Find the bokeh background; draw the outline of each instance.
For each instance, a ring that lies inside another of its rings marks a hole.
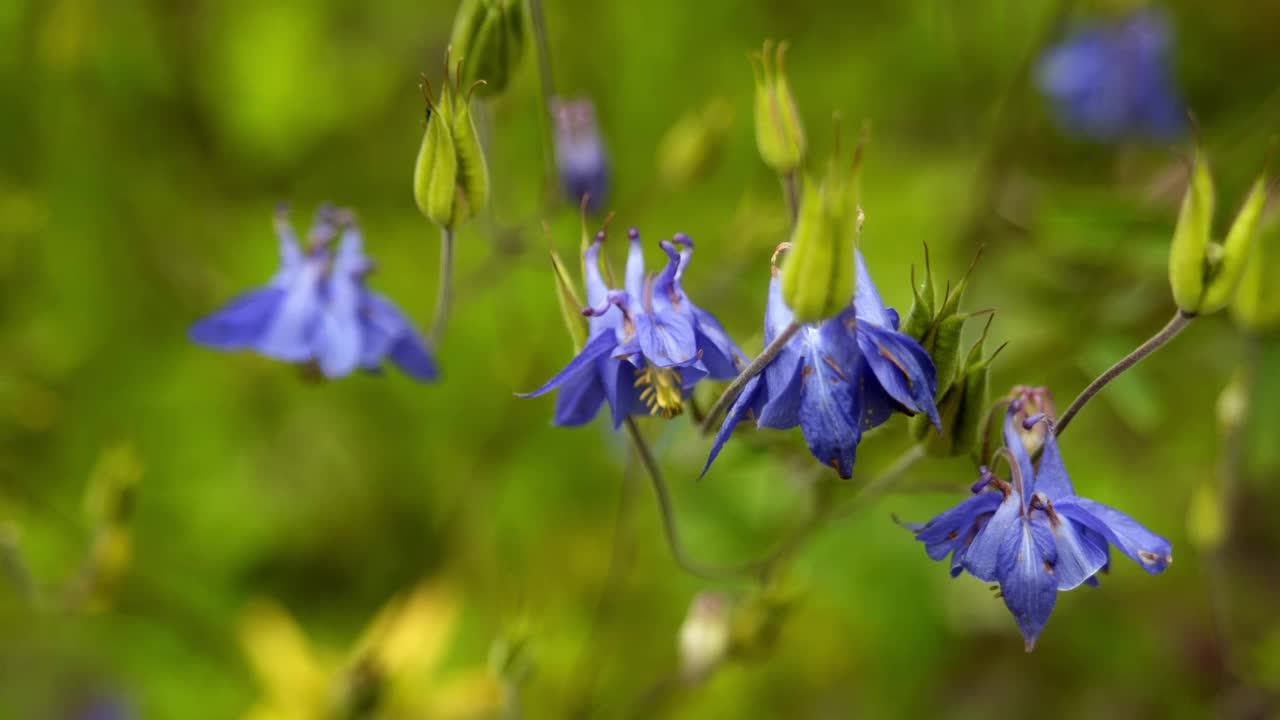
[[[1246,344],[1225,314],[1202,320],[1087,407],[1063,447],[1080,492],[1127,511],[1174,542],[1176,563],[1158,578],[1121,559],[1100,588],[1065,593],[1035,652],[1029,656],[1003,604],[973,578],[951,579],[889,515],[922,520],[959,500],[974,474],[967,460],[926,460],[891,494],[815,534],[769,594],[779,622],[775,640],[696,683],[677,682],[677,635],[694,596],[712,590],[741,612],[763,602],[750,582],[707,583],[680,572],[665,546],[650,489],[605,421],[574,430],[551,427],[552,399],[518,400],[570,359],[540,223],[570,261],[578,250],[578,213],[547,183],[536,66],[530,49],[509,93],[484,109],[494,208],[460,230],[457,310],[439,354],[443,382],[420,386],[394,371],[321,384],[286,364],[194,346],[187,326],[275,270],[271,208],[288,200],[300,227],[325,200],[356,209],[378,270],[371,282],[425,326],[435,297],[439,234],[414,208],[409,179],[423,128],[418,72],[438,80],[454,2],[6,0],[0,8],[0,346],[0,716],[18,718],[236,718],[265,691],[245,652],[245,609],[270,598],[340,664],[378,608],[424,579],[452,588],[459,605],[434,673],[491,668],[526,717],[1267,717],[1280,686],[1280,534],[1273,520],[1280,463],[1280,346],[1264,337],[1240,463],[1226,458],[1215,411]],[[966,306],[995,309],[993,390],[1047,384],[1063,407],[1088,380],[1161,326],[1173,310],[1164,269],[1190,143],[1099,145],[1062,134],[1034,84],[1034,59],[1076,19],[1125,11],[1120,3],[1031,0],[966,3],[819,0],[602,2],[547,0],[554,79],[561,94],[591,96],[612,158],[614,236],[634,224],[650,242],[683,230],[699,243],[685,286],[751,353],[758,352],[769,256],[788,231],[780,185],[754,150],[748,53],[768,37],[790,40],[789,73],[811,139],[810,168],[818,170],[832,145],[831,111],[842,113],[846,148],[864,120],[872,129],[864,167],[865,255],[887,301],[905,311],[927,241],[938,276],[956,279],[984,244]],[[1223,216],[1232,214],[1280,126],[1280,3],[1167,2],[1174,72],[1215,164]],[[799,433],[740,433],[704,480],[695,480],[709,446],[686,418],[643,424],[660,455],[692,553],[725,562],[762,554],[802,520],[812,497],[813,466]],[[671,126],[712,102],[732,116],[696,172],[674,172],[659,147]],[[901,417],[865,439],[849,493],[909,446]],[[1212,554],[1214,485],[1226,464],[1242,476],[1224,547]],[[101,497],[136,480],[114,525]]]

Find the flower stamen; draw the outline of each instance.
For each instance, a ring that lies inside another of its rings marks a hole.
[[[668,420],[683,413],[683,393],[681,377],[678,368],[662,368],[648,364],[643,368],[635,370],[637,378],[633,386],[643,389],[639,396],[649,409],[651,414]]]

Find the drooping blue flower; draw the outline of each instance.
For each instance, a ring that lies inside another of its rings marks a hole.
[[[610,182],[610,171],[608,155],[597,121],[594,105],[590,99],[584,97],[565,100],[553,99],[551,110],[554,122],[555,152],[562,188],[568,199],[575,204],[585,202],[585,209],[595,212],[606,206]]]
[[[1023,419],[1022,400],[1016,399],[1010,406],[1003,429],[1013,482],[1001,480],[985,467],[971,497],[923,525],[909,525],[932,559],[941,560],[950,555],[952,577],[966,571],[985,582],[999,583],[1002,596],[1024,636],[1027,652],[1032,650],[1056,603],[1057,593],[1085,584],[1098,585],[1097,573],[1109,569],[1111,544],[1140,564],[1149,574],[1161,574],[1173,560],[1171,544],[1120,511],[1077,495],[1068,475],[1055,436],[1044,414]],[[1047,424],[1039,468],[1034,467],[1019,430],[1033,428],[1038,422]]]
[[[559,388],[554,419],[556,426],[577,426],[591,421],[605,401],[609,402],[615,429],[628,415],[645,413],[671,417],[682,412],[685,395],[704,377],[723,380],[735,377],[744,356],[713,316],[695,305],[684,292],[681,281],[692,255],[693,240],[682,234],[660,243],[669,260],[662,272],[646,276],[639,232],[629,230],[630,246],[623,289],[609,289],[601,273],[599,256],[605,235],[600,233],[585,253],[587,308],[583,311],[589,318],[589,336],[581,353],[541,388],[520,397],[536,397]]]
[[[314,364],[328,378],[344,377],[358,368],[377,373],[387,358],[415,380],[432,381],[438,374],[432,355],[410,321],[388,299],[367,289],[366,279],[373,266],[364,253],[361,233],[350,213],[322,207],[310,234],[308,247],[304,252],[283,208],[277,214],[275,225],[280,244],[281,267],[266,287],[243,294],[217,312],[193,325],[189,334],[195,342],[223,351],[251,350],[268,357],[293,363]],[[335,254],[333,244],[340,233],[341,239]]]
[[[940,428],[940,421],[934,399],[937,387],[935,367],[927,352],[913,339],[898,331],[899,315],[884,305],[860,252],[856,252],[856,289],[852,305],[835,318],[802,327],[763,372],[751,379],[725,417],[707,461],[704,475],[739,422],[752,417],[758,426],[785,430],[800,426],[813,456],[823,463],[832,466],[843,479],[851,477],[857,449],[863,432],[886,422],[895,409],[909,414],[924,413]],[[770,284],[765,319],[766,346],[792,323],[793,315],[782,299],[781,283],[775,268]]]
[[[1038,77],[1040,87],[1053,104],[1059,122],[1071,133],[1102,142],[1112,142],[1141,139],[1165,141],[1178,139],[1187,129],[1185,109],[1169,67],[1170,34],[1166,20],[1158,11],[1139,10],[1119,22],[1087,24],[1061,43],[1047,50],[1040,61]]]

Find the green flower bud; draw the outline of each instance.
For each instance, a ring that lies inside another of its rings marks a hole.
[[[482,78],[488,82],[477,91],[483,96],[495,96],[503,93],[518,68],[524,46],[525,24],[523,0],[463,0],[454,23],[450,43],[460,58],[460,85],[470,86]]]
[[[1251,252],[1242,274],[1234,301],[1231,306],[1232,316],[1241,327],[1250,332],[1262,334],[1280,329],[1280,233],[1274,229],[1262,235],[1253,243]]]
[[[1257,179],[1231,226],[1224,241],[1221,245],[1220,260],[1217,269],[1208,282],[1201,309],[1202,313],[1212,313],[1226,307],[1235,295],[1241,275],[1257,236],[1263,209],[1267,200],[1266,179],[1263,175]]]
[[[784,66],[786,42],[777,45],[776,56],[771,57],[772,42],[766,40],[760,53],[751,56],[755,80],[755,125],[757,145],[762,158],[767,165],[780,174],[787,175],[795,171],[802,164],[806,148],[806,139],[797,108],[786,77]]]
[[[1176,304],[1185,312],[1194,313],[1199,312],[1205,289],[1205,271],[1208,258],[1215,190],[1204,154],[1198,147],[1191,168],[1189,184],[1183,199],[1172,243],[1169,265],[1171,287]]]
[[[682,186],[709,173],[718,159],[733,113],[732,107],[724,98],[717,97],[710,100],[701,110],[687,112],[669,129],[660,142],[657,155],[657,167],[659,176],[665,185],[673,187]]]
[[[486,163],[470,110],[470,94],[464,98],[459,95],[456,83],[451,87],[448,56],[446,56],[446,75],[440,97],[433,101],[430,86],[425,79],[422,88],[427,105],[425,130],[414,171],[414,193],[417,206],[428,219],[443,227],[453,228],[472,217],[487,204],[489,196],[489,181]]]

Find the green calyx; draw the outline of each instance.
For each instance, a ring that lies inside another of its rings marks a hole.
[[[910,419],[909,428],[912,437],[932,456],[957,456],[969,454],[978,464],[979,444],[985,424],[987,410],[990,405],[990,365],[1002,349],[1003,344],[987,357],[984,349],[993,316],[989,316],[980,337],[970,348],[955,377],[945,391],[940,390],[938,405],[943,431],[938,434],[927,417],[919,414]]]

